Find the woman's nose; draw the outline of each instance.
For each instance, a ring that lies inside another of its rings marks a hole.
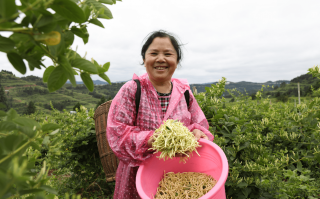
[[[161,62],[165,62],[165,56],[161,54],[159,54],[156,61]]]

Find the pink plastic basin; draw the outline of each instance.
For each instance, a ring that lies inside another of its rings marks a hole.
[[[202,147],[196,149],[200,155],[200,157],[194,152],[192,157],[184,164],[179,162],[179,158],[175,158],[164,161],[158,159],[159,153],[155,154],[141,165],[138,170],[136,178],[136,187],[139,194],[142,199],[152,199],[156,193],[158,185],[164,174],[164,172],[198,172],[205,173],[210,175],[217,180],[217,184],[206,194],[199,199],[222,199],[226,198],[225,189],[225,184],[228,174],[229,169],[227,159],[224,153],[220,147],[214,143],[210,141],[204,139],[200,139],[199,142]]]

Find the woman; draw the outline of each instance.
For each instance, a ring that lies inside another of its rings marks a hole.
[[[153,153],[150,149],[154,140],[151,137],[156,129],[167,119],[178,119],[192,132],[197,140],[204,138],[213,141],[213,136],[208,130],[208,123],[203,113],[193,95],[187,82],[172,77],[182,57],[180,46],[176,39],[171,35],[163,31],[157,31],[150,34],[142,48],[141,54],[147,73],[138,77],[134,73],[133,80],[138,79],[141,85],[141,94],[138,114],[136,113],[135,96],[137,89],[137,85],[135,81],[130,81],[124,84],[113,100],[109,112],[107,127],[107,136],[109,144],[115,154],[120,160],[116,174],[116,183],[114,195],[114,199],[131,199],[140,198],[135,187],[135,179],[138,167],[142,162],[151,157]],[[189,108],[183,93],[188,90],[190,95]]]

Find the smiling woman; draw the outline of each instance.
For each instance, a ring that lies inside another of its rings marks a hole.
[[[133,80],[128,82],[122,87],[113,100],[110,107],[107,124],[107,137],[110,147],[119,159],[119,163],[116,174],[116,185],[114,195],[114,199],[125,199],[140,198],[135,187],[135,182],[138,166],[153,155],[152,144],[156,136],[152,136],[164,121],[169,119],[178,120],[192,132],[197,141],[201,138],[213,140],[213,136],[208,130],[208,123],[203,113],[193,95],[187,82],[184,80],[172,78],[173,75],[182,57],[181,46],[172,35],[164,31],[155,31],[149,35],[141,51],[142,59],[146,68],[147,73],[138,77],[134,73]],[[141,93],[138,111],[136,110],[135,95],[139,88]],[[188,93],[189,97],[189,102],[187,103],[184,93]],[[135,81],[140,82],[140,88]],[[175,155],[182,157],[179,153]]]

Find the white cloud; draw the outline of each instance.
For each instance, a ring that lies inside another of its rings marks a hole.
[[[142,62],[140,54],[143,39],[153,30],[164,29],[177,35],[184,45],[184,58],[181,69],[177,70],[174,76],[180,78],[186,78],[191,83],[215,82],[223,76],[230,81],[245,81],[264,82],[270,80],[289,80],[299,75],[306,73],[308,68],[320,63],[320,42],[319,38],[320,28],[320,14],[318,10],[320,2],[316,0],[304,1],[297,1],[287,0],[279,1],[273,0],[265,1],[245,0],[241,1],[235,0],[203,0],[199,1],[183,0],[125,0],[109,7],[115,19],[109,20],[102,20],[106,29],[91,25],[88,28],[90,36],[88,45],[83,45],[82,39],[76,38],[74,46],[78,45],[78,52],[82,56],[87,52],[87,59],[93,58],[101,64],[110,61],[111,65],[108,75],[112,81],[118,81],[131,79],[133,73],[141,74],[145,69],[139,64]],[[5,53],[0,53],[0,69],[14,70],[7,60]],[[26,74],[42,76],[43,71],[37,70]],[[94,75],[93,79],[100,79]]]

